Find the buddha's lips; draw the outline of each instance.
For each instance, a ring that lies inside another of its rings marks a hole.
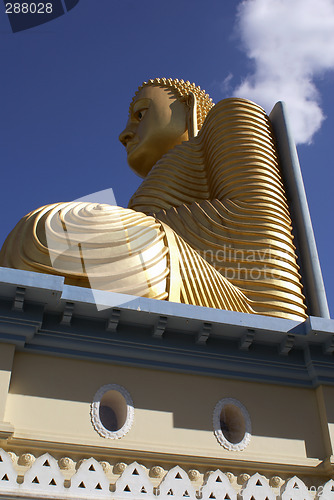
[[[128,142],[126,146],[127,154],[129,154],[134,148],[135,147],[136,147],[139,142],[139,141],[134,142],[130,141],[132,142]]]

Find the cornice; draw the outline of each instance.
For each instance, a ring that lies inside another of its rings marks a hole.
[[[334,385],[334,320],[312,317],[303,322],[207,308],[64,285],[64,278],[0,267],[0,341],[16,345],[17,350],[127,365],[238,379],[306,387],[313,387],[323,384]]]

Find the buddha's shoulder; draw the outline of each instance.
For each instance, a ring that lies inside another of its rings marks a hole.
[[[266,135],[271,128],[269,119],[264,109],[257,104],[249,100],[235,97],[231,97],[220,101],[212,107],[208,114],[198,135],[200,141],[205,137],[210,143],[210,138],[213,138],[212,134],[216,135],[218,132],[220,136],[226,136],[226,133],[232,133],[239,131],[246,131],[255,130],[265,132]]]
[[[207,124],[217,117],[217,115],[222,115],[226,117],[236,117],[244,115],[252,116],[257,116],[261,118],[267,118],[265,110],[260,106],[254,102],[250,100],[242,98],[234,97],[223,99],[214,105],[209,112],[204,123],[202,128],[206,128]]]

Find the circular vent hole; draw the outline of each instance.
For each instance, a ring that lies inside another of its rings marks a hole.
[[[246,429],[246,424],[244,416],[240,408],[232,404],[226,404],[222,409],[220,415],[220,425],[222,432],[225,437],[230,443],[235,444],[240,443],[243,439],[245,435]]]
[[[213,416],[213,425],[214,433],[219,443],[225,448],[231,451],[243,451],[249,443],[251,438],[251,421],[247,410],[241,402],[233,398],[225,398],[218,401],[214,409]]]
[[[100,401],[99,414],[100,420],[102,424],[107,430],[111,432],[115,432],[121,429],[125,423],[127,418],[127,404],[122,394],[116,390],[110,390],[105,392]]]

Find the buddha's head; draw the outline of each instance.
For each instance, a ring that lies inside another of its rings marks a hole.
[[[145,177],[160,158],[175,146],[197,135],[198,131],[201,127],[208,112],[213,105],[212,101],[205,91],[194,85],[182,80],[162,79],[157,79],[142,83],[137,91],[130,106],[128,123],[119,138],[127,150],[127,158],[130,166],[140,177]]]

